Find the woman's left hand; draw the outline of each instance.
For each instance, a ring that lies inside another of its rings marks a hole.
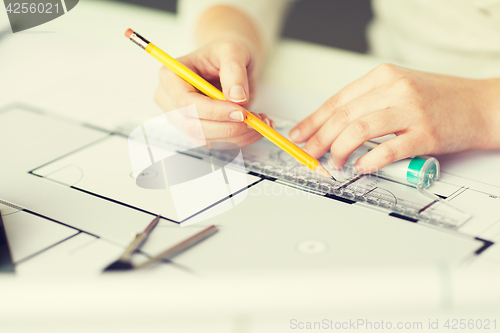
[[[389,64],[383,64],[347,86],[324,103],[318,110],[295,126],[290,133],[290,138],[297,143],[308,141],[303,148],[312,156],[318,158],[330,149],[331,153],[330,165],[335,168],[341,168],[351,153],[368,140],[393,133],[397,136],[383,143],[358,160],[355,165],[356,171],[360,173],[371,173],[395,161],[412,156],[432,154],[443,154],[475,149],[500,148],[500,135],[498,129],[500,122],[499,79],[475,80],[429,73],[404,68]]]

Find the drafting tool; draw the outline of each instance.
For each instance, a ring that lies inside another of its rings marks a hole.
[[[422,186],[409,184],[407,177],[398,177],[402,173],[393,175],[385,173],[360,175],[354,170],[354,163],[350,164],[346,163],[345,167],[337,173],[337,181],[317,177],[312,173],[299,166],[286,160],[280,152],[274,151],[269,158],[264,158],[250,155],[246,155],[245,164],[247,170],[260,175],[274,179],[279,182],[292,185],[296,187],[335,199],[344,199],[351,203],[358,203],[385,210],[396,216],[403,217],[414,222],[419,221],[452,229],[456,229],[469,219],[471,215],[451,205]],[[431,173],[425,167],[425,161],[422,167],[424,175]],[[328,161],[328,154],[321,158]],[[429,178],[423,177],[424,181],[430,182]],[[428,163],[432,165],[434,158]],[[413,189],[409,190],[410,185]]]
[[[137,234],[134,239],[131,243],[126,249],[117,261],[114,262],[105,268],[104,271],[126,270],[134,268],[133,267],[132,263],[129,261],[132,255],[144,244],[148,237],[160,220],[160,216],[158,215],[153,219],[143,232]]]
[[[142,263],[135,265],[130,261],[132,256],[146,241],[148,236],[159,222],[160,216],[157,216],[146,228],[143,232],[137,234],[132,242],[123,253],[118,260],[112,263],[103,270],[103,272],[129,270],[142,268],[158,261],[168,259],[176,255],[197,243],[217,232],[217,228],[213,225],[204,229],[196,234],[179,243]]]
[[[219,230],[213,225],[204,229],[198,233],[194,235],[172,247],[153,257],[146,261],[134,267],[136,268],[142,268],[160,260],[167,259],[172,257],[201,241],[217,232]]]
[[[154,57],[180,77],[195,87],[207,96],[214,99],[222,100],[226,100],[222,92],[184,65],[173,58],[137,33],[130,29],[126,29],[125,36]],[[311,156],[299,147],[251,113],[246,111],[245,123],[254,129],[297,160],[300,163],[328,178],[333,178],[331,174],[327,171],[319,161]]]
[[[0,272],[7,272],[14,273],[14,266],[9,246],[7,237],[2,218],[0,210]]]

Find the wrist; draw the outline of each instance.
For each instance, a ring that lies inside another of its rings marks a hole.
[[[234,7],[221,5],[210,8],[203,13],[199,20],[196,30],[195,38],[198,45],[201,46],[219,40],[226,39],[234,39],[243,41],[249,45],[254,52],[257,59],[263,58],[264,54],[264,44],[254,22],[246,14]]]

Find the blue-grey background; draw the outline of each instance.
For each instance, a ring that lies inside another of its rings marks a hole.
[[[283,36],[317,43],[358,52],[367,52],[367,45],[365,35],[366,26],[372,16],[370,0],[298,0],[293,6],[287,18],[283,32]],[[172,12],[176,12],[177,6],[177,0],[118,0],[121,1]]]

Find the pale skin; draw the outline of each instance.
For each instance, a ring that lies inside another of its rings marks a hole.
[[[354,166],[359,173],[371,173],[397,160],[418,155],[438,155],[478,149],[500,149],[500,78],[477,80],[423,72],[388,64],[382,64],[336,93],[317,110],[294,127],[290,132],[290,138],[297,143],[305,142],[304,149],[316,159],[331,151],[330,166],[340,169],[354,150],[368,140],[389,134],[397,135],[380,145],[358,160]],[[155,94],[155,100],[166,112],[193,103],[197,107],[205,137],[210,140],[232,142],[244,147],[262,138],[259,134],[244,124],[237,112],[242,112],[253,96],[256,75],[265,53],[255,27],[246,15],[231,7],[219,6],[210,9],[203,14],[197,28],[197,37],[201,47],[194,52],[178,59],[221,88],[228,101],[214,101],[200,94],[193,88],[165,68],[160,71],[160,84]],[[274,125],[266,115],[260,114],[263,119]],[[186,123],[186,118],[178,121]]]

